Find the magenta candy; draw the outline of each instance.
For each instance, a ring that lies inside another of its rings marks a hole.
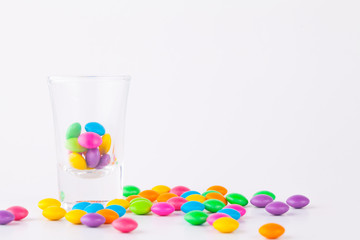
[[[185,203],[188,202],[185,198],[179,197],[175,197],[171,198],[166,202],[174,206],[175,210],[175,211],[179,211],[181,210],[181,206]]]
[[[155,204],[151,207],[151,211],[156,214],[160,216],[166,216],[170,214],[175,211],[175,207],[169,203],[165,202],[160,202]]]
[[[138,223],[134,220],[130,218],[122,217],[117,219],[112,222],[112,226],[119,231],[123,232],[124,233],[128,233],[136,229],[138,225]]]
[[[0,225],[5,225],[9,223],[15,219],[15,218],[14,214],[9,211],[1,210],[0,213]]]
[[[14,216],[15,217],[14,220],[17,221],[18,221],[28,216],[28,210],[23,207],[19,206],[14,206],[7,209],[7,211],[11,212]]]
[[[89,213],[80,218],[81,223],[89,227],[98,227],[103,224],[105,223],[106,219],[102,215],[95,213]]]
[[[101,136],[93,132],[85,132],[87,133],[82,133],[78,138],[78,143],[83,147],[88,149],[92,149],[96,148],[100,146],[102,142],[102,140]]]
[[[225,205],[224,209],[229,208],[236,210],[240,213],[241,217],[242,217],[246,214],[246,210],[243,206],[236,204],[230,204],[226,206]]]
[[[85,158],[87,165],[89,168],[93,168],[97,167],[100,161],[100,153],[98,149],[96,148],[92,149],[89,149],[86,153]]]
[[[225,217],[231,217],[227,214],[223,213],[215,213],[213,214],[212,214],[209,216],[208,217],[206,220],[210,225],[213,225],[213,222],[220,218]]]
[[[286,200],[286,202],[287,204],[292,207],[297,209],[302,208],[306,206],[310,203],[310,201],[306,196],[302,195],[294,195],[290,197]]]
[[[173,188],[170,190],[170,193],[173,193],[179,196],[180,196],[185,192],[190,191],[190,189],[184,186],[177,186]]]
[[[289,206],[285,203],[279,201],[275,201],[273,202],[272,202],[267,205],[266,204],[265,210],[270,213],[274,215],[281,215],[285,213],[289,210]]]
[[[268,195],[264,194],[258,194],[260,195],[256,195],[250,200],[251,204],[255,206],[260,208],[264,208],[265,206],[273,201],[273,198]]]
[[[104,154],[100,159],[99,163],[96,167],[96,169],[101,169],[108,165],[110,162],[110,155],[108,154]]]

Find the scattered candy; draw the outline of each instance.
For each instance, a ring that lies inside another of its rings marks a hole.
[[[98,227],[103,224],[104,224],[106,220],[105,217],[97,213],[89,213],[80,218],[81,222],[81,223],[89,227]]]
[[[263,208],[270,203],[273,202],[273,198],[268,195],[264,194],[261,194],[253,196],[251,200],[250,199],[251,204],[259,208]]]
[[[229,208],[225,208],[227,209],[222,209],[217,212],[220,213],[224,213],[228,215],[234,219],[237,220],[241,217],[241,214],[237,211],[233,209]]]
[[[230,208],[235,210],[239,212],[241,216],[241,217],[245,215],[246,213],[246,209],[240,205],[236,204],[230,204],[226,206],[225,205],[224,209]]]
[[[200,202],[196,201],[189,201],[185,203],[181,206],[181,211],[185,212],[183,213],[188,213],[188,212],[196,210],[203,211],[205,208],[204,204]]]
[[[174,198],[170,198],[167,202],[174,206],[175,210],[176,211],[180,211],[183,204],[187,202],[188,202],[185,198],[179,197],[172,197]]]
[[[43,216],[50,220],[54,221],[59,220],[65,216],[66,212],[63,208],[56,206],[51,206],[46,208],[45,208],[42,213]]]
[[[54,206],[60,207],[61,205],[60,201],[57,200],[52,198],[48,198],[44,199],[40,201],[39,200],[38,207],[43,210],[47,208],[47,207]]]
[[[166,216],[174,212],[175,211],[175,207],[172,205],[166,202],[160,202],[155,204],[151,207],[151,211],[156,214],[160,216]]]
[[[188,222],[193,225],[200,225],[206,222],[208,215],[207,214],[203,212],[198,210],[194,210],[194,211],[189,212],[185,214],[184,219]]]
[[[144,198],[146,198],[150,200],[152,202],[153,202],[158,198],[159,194],[159,193],[153,190],[145,190],[141,192],[138,195]]]
[[[83,210],[86,211],[88,213],[95,213],[100,210],[105,208],[104,207],[102,204],[98,203],[93,203],[89,205]]]
[[[226,199],[229,203],[234,204],[238,204],[242,206],[246,206],[248,203],[248,202],[247,198],[240,194],[236,193],[231,193],[227,195],[226,194]]]
[[[122,217],[124,218],[119,218],[112,222],[112,226],[119,231],[123,232],[124,233],[128,233],[136,229],[138,225],[136,221],[130,218],[128,218]]]
[[[289,210],[289,206],[285,203],[279,201],[275,201],[270,203],[265,207],[265,209],[266,211],[273,215],[281,215],[285,213]]]
[[[222,201],[225,205],[227,204],[227,200],[226,199],[222,194],[214,192],[210,193],[209,192],[206,196],[206,199],[216,199]]]
[[[23,219],[28,216],[28,210],[23,207],[19,206],[14,206],[7,209],[7,211],[11,212],[14,216],[15,218],[14,219],[15,221],[19,221],[19,220]]]
[[[217,199],[209,199],[204,202],[205,209],[209,211],[215,213],[213,212],[217,212],[225,207],[225,204],[221,201]]]
[[[180,196],[185,192],[190,191],[190,189],[184,186],[177,186],[173,188],[170,190],[170,192],[175,194],[179,196]]]
[[[149,213],[151,210],[152,204],[147,201],[143,200],[139,201],[137,201],[133,203],[131,203],[129,209],[134,213],[138,215],[143,215]]]
[[[109,201],[106,206],[115,205],[119,205],[125,208],[126,210],[130,205],[130,204],[127,200],[123,199],[114,199],[110,201]]]
[[[97,213],[101,215],[105,218],[105,224],[109,224],[113,222],[115,220],[119,218],[119,217],[118,213],[113,210],[109,209],[103,209],[96,212]]]
[[[224,213],[216,212],[218,213],[211,214],[210,217],[209,215],[206,221],[211,225],[213,225],[213,222],[220,218],[225,217],[230,217],[228,214]]]
[[[264,225],[259,228],[259,233],[263,236],[269,239],[275,239],[281,236],[285,231],[285,230],[281,225],[274,223],[269,223]]]
[[[105,134],[105,128],[100,124],[96,122],[90,122],[85,125],[85,130],[88,132],[92,132],[97,134],[101,136]]]
[[[152,203],[149,199],[141,197],[137,198],[135,198],[130,201],[130,205],[138,201],[145,201],[152,205]]]
[[[226,195],[228,191],[225,187],[217,185],[213,186],[212,186],[207,189],[207,191],[211,191],[211,190],[219,192],[223,195]]]
[[[68,127],[66,134],[66,139],[74,138],[78,138],[81,133],[81,127],[80,123],[77,122],[72,124]]]
[[[230,233],[236,230],[239,226],[239,222],[230,217],[223,217],[218,219],[213,222],[213,227],[220,232],[225,233]]]
[[[184,192],[181,196],[181,197],[185,198],[191,195],[198,194],[196,195],[200,195],[200,193],[196,191],[186,191],[188,192]]]
[[[0,211],[0,225],[5,225],[9,223],[15,219],[15,218],[14,214],[9,211],[1,210]]]
[[[92,203],[86,202],[78,202],[80,203],[76,203],[72,208],[72,210],[83,210]]]
[[[119,205],[110,205],[108,206],[104,209],[109,209],[114,211],[119,215],[117,216],[122,217],[124,214],[125,216],[126,210],[123,206]]]
[[[254,194],[253,196],[260,195],[260,194],[264,194],[269,196],[273,198],[274,201],[276,197],[274,193],[271,192],[266,190],[261,190],[263,191],[260,191]]]
[[[155,191],[159,194],[168,193],[169,193],[171,189],[167,186],[163,185],[158,185],[154,187],[151,189]]]
[[[199,194],[192,194],[194,195],[190,195],[184,199],[188,200],[186,201],[197,201],[202,203],[206,201],[206,198],[203,196]]]
[[[134,195],[138,195],[140,193],[140,189],[138,187],[131,185],[126,185],[128,186],[124,186],[123,189],[123,196],[128,197]]]
[[[171,193],[162,193],[158,196],[157,201],[160,202],[166,202],[170,199],[175,197],[179,197],[175,194]]]
[[[297,209],[302,208],[306,206],[310,203],[310,201],[306,196],[300,195],[294,195],[290,197],[286,200],[286,202],[287,204],[292,207]]]
[[[76,209],[70,211],[65,214],[65,219],[70,222],[74,224],[81,224],[81,222],[80,220],[83,216],[87,214],[88,213],[82,210]]]

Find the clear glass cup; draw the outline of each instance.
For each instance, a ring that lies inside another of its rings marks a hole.
[[[127,98],[130,80],[130,76],[113,76],[109,77],[95,76],[65,77],[55,77],[49,77],[48,82],[52,104],[55,132],[59,194],[59,198],[65,207],[69,207],[78,202],[86,201],[103,203],[115,198],[120,198],[122,194],[124,129]]]

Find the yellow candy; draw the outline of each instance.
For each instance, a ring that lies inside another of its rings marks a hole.
[[[43,213],[42,211],[43,216],[47,218],[48,219],[53,221],[58,220],[64,217],[66,213],[66,212],[63,208],[56,206],[50,206],[43,210]]]
[[[202,203],[206,201],[206,197],[203,196],[199,194],[195,194],[191,195],[187,197],[186,196],[186,200],[191,201],[197,201]]]
[[[102,143],[99,147],[99,152],[100,150],[101,155],[105,154],[110,150],[111,144],[111,139],[110,134],[107,133],[102,136]]]
[[[66,213],[65,215],[65,219],[74,224],[81,224],[81,220],[80,222],[81,217],[85,215],[86,214],[88,213],[82,210],[78,210],[78,209],[76,210],[72,210]]]
[[[151,189],[159,193],[160,194],[165,193],[169,193],[171,189],[167,186],[163,185],[158,185],[154,187]]]
[[[239,226],[239,222],[234,219],[230,217],[224,217],[220,218],[215,221],[214,220],[213,227],[216,229],[220,232],[225,233],[230,233],[237,229]]]
[[[119,205],[125,208],[125,209],[129,209],[128,208],[130,205],[129,201],[128,201],[124,199],[114,199],[110,201],[109,201],[106,206],[115,205]]]
[[[81,154],[76,153],[72,153],[70,154],[69,155],[69,161],[71,166],[76,169],[83,170],[87,169],[87,165],[85,160]]]
[[[60,207],[61,205],[60,201],[59,201],[56,199],[51,198],[48,198],[44,199],[40,201],[39,200],[38,207],[43,210],[47,208],[47,207],[54,206]]]

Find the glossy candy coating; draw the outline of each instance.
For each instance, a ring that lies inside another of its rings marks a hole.
[[[124,233],[128,233],[136,229],[138,225],[136,221],[130,218],[122,217],[124,218],[119,218],[114,221],[113,220],[112,226],[119,231],[123,232]]]
[[[225,207],[225,204],[221,201],[217,199],[209,199],[204,202],[205,209],[209,211],[215,213],[213,212],[217,212]]]
[[[222,194],[220,192],[213,190],[207,190],[209,191],[205,191],[205,192],[201,194],[206,197],[207,194],[210,193],[214,193],[212,192]]]
[[[81,153],[86,151],[87,149],[79,144],[78,139],[79,138],[70,138],[66,140],[65,144],[65,148],[72,152]]]
[[[231,217],[227,214],[218,212],[213,214],[212,214],[209,216],[208,216],[207,220],[206,220],[208,224],[213,225],[213,222],[220,218],[225,217]]]
[[[72,208],[72,210],[83,210],[92,203],[86,202],[78,202],[80,203],[76,203]]]
[[[129,209],[134,213],[138,215],[144,215],[150,212],[151,210],[152,204],[147,201],[141,200],[143,201],[137,201],[131,204],[130,205]]]
[[[140,193],[140,189],[138,187],[131,185],[127,185],[123,187],[123,196],[128,197],[132,195],[138,195]]]
[[[110,205],[108,206],[104,209],[109,209],[114,211],[119,215],[117,216],[122,217],[124,214],[125,216],[126,210],[123,206],[119,205]]]
[[[19,221],[19,220],[23,219],[28,216],[28,210],[23,207],[19,206],[13,206],[7,209],[7,211],[11,212],[14,216],[15,218],[14,219],[15,221]]]
[[[87,169],[87,164],[85,160],[81,154],[77,153],[70,153],[69,156],[69,162],[72,167],[79,170],[83,170]]]
[[[66,212],[63,208],[56,206],[51,206],[46,208],[45,208],[42,213],[43,216],[50,220],[54,221],[59,220],[65,216]]]
[[[102,136],[102,142],[100,146],[99,145],[99,150],[102,155],[108,153],[110,149],[111,145],[111,138],[110,134],[107,133]]]
[[[196,210],[194,211],[192,211],[185,214],[184,219],[188,222],[193,225],[200,225],[206,222],[208,215],[202,211]]]
[[[89,213],[80,218],[81,222],[81,223],[89,227],[98,227],[103,224],[104,224],[106,220],[105,217],[97,213]]]
[[[113,210],[109,209],[103,209],[96,212],[97,213],[101,215],[105,218],[105,223],[103,224],[109,224],[113,222],[115,220],[119,218],[119,217],[118,213]]]
[[[155,191],[159,194],[168,193],[169,193],[171,189],[170,188],[170,187],[163,185],[158,185],[154,187],[151,189]]]
[[[273,198],[274,201],[276,197],[274,193],[271,192],[266,190],[262,190],[262,191],[257,192],[252,196],[261,195],[259,194],[264,194],[269,196]]]
[[[175,210],[176,211],[180,211],[183,204],[187,202],[188,202],[185,198],[179,197],[172,197],[174,198],[170,198],[167,202],[174,206]]]
[[[139,198],[135,198],[130,201],[130,205],[136,202],[141,201],[145,201],[152,205],[152,203],[149,199],[141,197],[137,197]]]
[[[110,164],[111,159],[109,154],[103,154],[105,155],[101,156],[100,160],[97,166],[96,165],[96,169],[101,169],[105,167]]]
[[[100,210],[105,208],[104,207],[102,204],[98,203],[93,203],[89,205],[85,208],[84,207],[84,211],[86,211],[88,213],[95,213]]]
[[[286,200],[286,202],[287,204],[292,207],[297,209],[302,208],[306,206],[310,203],[310,201],[306,196],[302,195],[294,195],[290,197]]]
[[[195,195],[200,195],[200,193],[196,191],[186,191],[188,192],[184,192],[181,196],[181,197],[185,198],[191,195],[197,194]]]
[[[216,199],[222,201],[225,205],[227,204],[227,200],[226,199],[222,194],[214,192],[210,192],[212,193],[208,193],[206,196],[206,199]]]
[[[101,136],[93,132],[85,132],[80,135],[77,140],[80,145],[81,146],[87,149],[93,149],[98,147],[102,144],[102,140]],[[71,151],[70,148],[69,150]]]
[[[246,213],[246,209],[240,205],[236,204],[230,204],[226,206],[225,205],[224,209],[230,208],[235,210],[239,212],[241,216],[241,217],[245,215]]]
[[[158,198],[159,194],[159,193],[153,190],[145,190],[141,192],[138,195],[144,198],[146,198],[150,200],[152,202],[153,202]]]
[[[228,191],[225,187],[219,185],[215,185],[210,187],[206,190],[208,191],[212,191],[211,190],[219,192],[223,195],[226,195]]]
[[[155,204],[151,207],[151,211],[156,214],[160,216],[166,216],[174,212],[175,210],[174,206],[166,202],[160,202]]]
[[[101,156],[99,150],[96,148],[92,149],[88,149],[85,155],[86,156],[85,158],[88,168],[95,168],[99,164]]]
[[[72,124],[68,127],[66,134],[66,139],[74,138],[78,138],[81,133],[81,127],[80,123],[76,122]]]
[[[119,205],[125,208],[126,210],[130,205],[130,204],[127,200],[123,199],[114,199],[110,201],[109,201],[106,206],[115,205]]]
[[[237,220],[241,217],[241,214],[237,211],[233,209],[229,208],[224,209],[224,208],[220,210],[219,209],[218,213],[224,213],[228,215],[234,219]]]
[[[80,220],[83,216],[87,214],[88,213],[82,210],[76,209],[70,211],[65,214],[65,219],[70,222],[74,224],[81,224],[81,222]]]
[[[191,194],[193,195],[189,195],[188,197],[184,198],[189,201],[197,201],[202,203],[206,201],[206,198],[203,196],[199,194]]]
[[[217,219],[213,223],[213,227],[220,232],[225,233],[230,233],[236,230],[239,226],[239,222],[230,217],[225,217]]]
[[[268,204],[272,202],[273,202],[273,198],[268,195],[264,194],[259,194],[261,195],[257,195],[253,196],[251,200],[250,199],[251,204],[259,208],[263,208]]]
[[[181,211],[185,212],[183,213],[188,213],[188,212],[196,210],[203,211],[205,208],[204,204],[200,202],[196,201],[189,201],[185,203],[181,206]]]
[[[226,200],[231,204],[237,204],[242,206],[246,206],[248,203],[248,201],[246,197],[238,193],[231,193],[227,195],[226,196]]]
[[[259,228],[259,233],[263,236],[269,239],[275,239],[279,237],[284,234],[285,230],[281,225],[274,223],[269,223],[264,225]]]
[[[275,201],[270,203],[265,207],[265,209],[266,211],[273,215],[281,215],[285,213],[289,210],[289,206],[285,203],[279,201]]]
[[[15,219],[15,218],[14,214],[9,211],[1,210],[0,211],[0,225],[5,225],[9,223]]]
[[[158,202],[166,202],[170,199],[175,197],[179,197],[175,194],[171,193],[163,193],[159,195],[157,199]]]
[[[38,207],[43,210],[47,208],[47,207],[54,206],[60,207],[61,205],[60,201],[56,200],[58,199],[50,198],[45,198],[47,199],[42,199],[40,202],[39,200]]]
[[[190,189],[184,186],[175,186],[177,187],[173,187],[170,191],[170,192],[175,194],[179,196],[180,196],[185,192],[190,191]]]
[[[96,133],[101,136],[105,134],[105,129],[100,123],[94,122],[90,122],[86,124],[85,127],[86,132],[91,132]]]

